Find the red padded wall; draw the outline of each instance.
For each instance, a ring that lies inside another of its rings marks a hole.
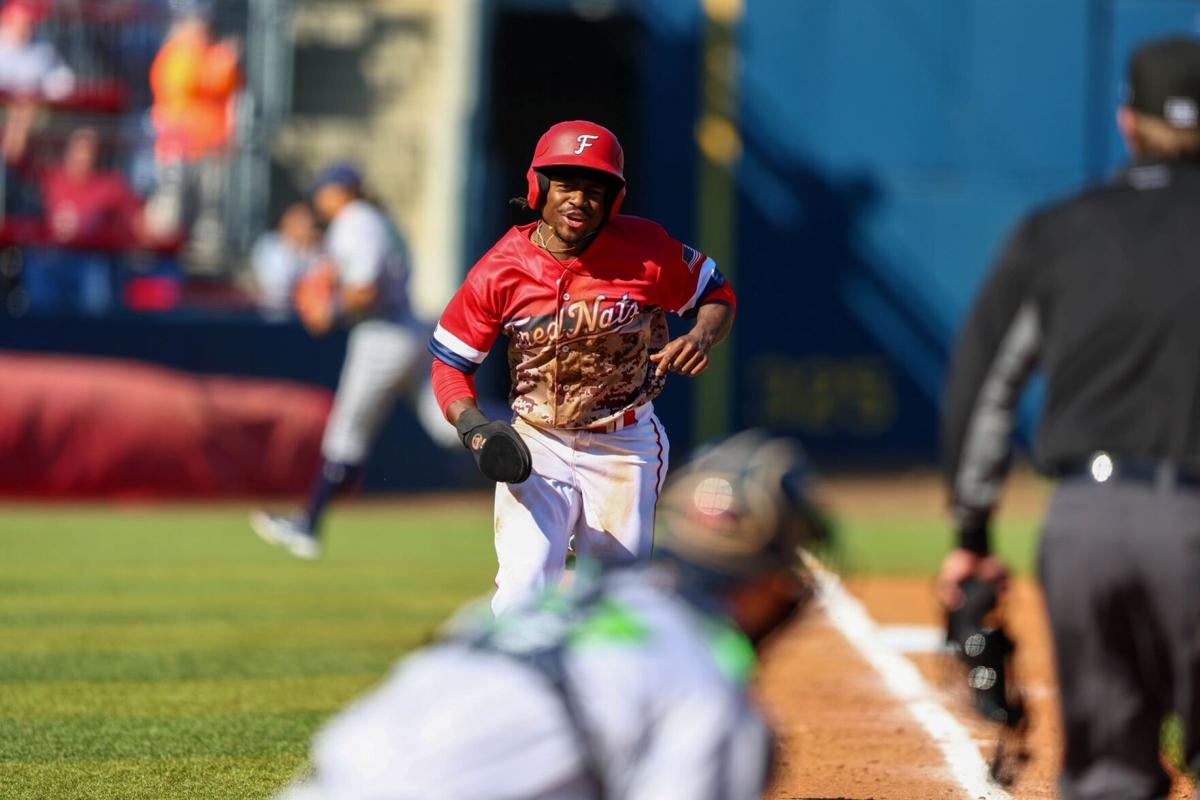
[[[329,390],[295,383],[244,378],[198,376],[135,362],[38,355],[0,354],[0,494],[10,496],[95,497],[203,497],[303,493],[316,468],[322,431],[333,398]]]

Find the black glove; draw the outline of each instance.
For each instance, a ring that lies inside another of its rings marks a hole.
[[[1016,645],[1008,636],[1001,621],[993,617],[998,616],[996,587],[991,583],[974,579],[968,579],[959,584],[964,600],[961,606],[947,614],[947,638],[967,672],[966,677],[977,711],[987,719],[1003,725],[990,768],[992,777],[1003,786],[1012,785],[1030,757],[1025,742],[1026,720],[1025,709],[1020,690],[1014,684],[1011,667]]]
[[[501,421],[489,421],[478,408],[468,408],[459,417],[455,427],[464,445],[472,454],[478,467],[484,476],[497,482],[518,483],[525,481],[530,476],[532,461],[528,448],[519,435],[509,423]]]
[[[977,709],[987,718],[1014,727],[1020,722],[1024,709],[1019,696],[1010,685],[1008,669],[1015,646],[1001,624],[988,625],[984,620],[997,606],[996,588],[988,582],[969,579],[959,584],[965,600],[961,606],[947,615],[947,639],[968,670],[968,685],[972,689]]]

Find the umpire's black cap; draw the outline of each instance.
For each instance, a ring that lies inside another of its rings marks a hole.
[[[1200,40],[1192,37],[1177,37],[1152,41],[1140,47],[1131,59],[1128,78],[1129,106],[1136,111],[1161,118],[1172,127],[1184,130],[1200,129]]]

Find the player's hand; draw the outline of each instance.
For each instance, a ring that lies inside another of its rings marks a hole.
[[[332,306],[329,304],[324,306],[306,305],[299,306],[297,310],[301,321],[305,328],[314,336],[323,336],[333,328],[335,319]]]
[[[671,341],[660,351],[650,356],[650,361],[656,365],[656,376],[664,376],[669,370],[690,377],[698,375],[706,369],[709,363],[708,353],[712,346],[712,339],[692,331]]]
[[[476,407],[472,406],[460,413],[455,425],[464,446],[472,455],[482,474],[490,480],[508,483],[520,483],[525,481],[531,473],[532,459],[528,447],[510,423],[502,421],[489,421]]]
[[[960,607],[964,599],[959,585],[965,580],[971,578],[995,584],[998,593],[1002,593],[1007,587],[1009,575],[1007,567],[999,559],[992,555],[981,555],[973,551],[957,547],[945,556],[936,581],[935,592],[941,605],[949,611]]]
[[[317,337],[329,332],[336,320],[335,307],[337,284],[336,272],[330,264],[320,264],[309,269],[297,282],[293,290],[293,304],[302,323],[309,332]]]

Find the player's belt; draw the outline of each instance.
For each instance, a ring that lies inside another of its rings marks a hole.
[[[620,416],[607,422],[588,428],[589,431],[611,433],[634,424],[639,421],[642,417],[650,413],[650,405],[648,404],[639,407],[628,409]]]
[[[1099,484],[1122,482],[1131,482],[1164,487],[1200,488],[1200,470],[1169,460],[1124,459],[1099,451],[1083,464],[1074,464],[1061,471],[1061,477],[1069,479],[1083,479]]]

